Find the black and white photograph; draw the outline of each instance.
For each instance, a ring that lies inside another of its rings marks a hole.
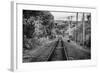
[[[31,10],[23,9],[22,12],[22,39],[23,37],[22,45],[23,43],[22,50],[22,62],[25,63],[40,62],[44,62],[61,61],[65,61],[82,60],[91,60],[91,17],[91,12],[69,11],[64,11],[40,10]]]

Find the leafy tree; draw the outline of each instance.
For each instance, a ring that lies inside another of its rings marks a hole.
[[[35,22],[34,17],[31,17],[28,19],[23,18],[23,35],[26,35],[27,38],[32,38],[32,34],[34,33],[35,29],[34,24],[35,26]]]
[[[35,35],[37,34],[38,36],[45,35],[43,36],[47,36],[51,35],[51,31],[53,27],[54,18],[52,14],[48,11],[39,11],[27,10],[23,10],[23,23],[24,31],[24,35],[28,36],[27,37],[27,38],[31,38]],[[37,30],[35,33],[35,26],[39,24],[34,23],[37,21],[40,21],[41,26],[38,28],[36,28]],[[44,33],[39,32],[41,31]]]

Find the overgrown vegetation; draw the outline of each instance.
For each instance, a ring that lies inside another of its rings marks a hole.
[[[85,47],[86,48],[90,49],[91,47],[91,15],[90,14],[85,16],[87,20],[82,21],[78,21],[75,25],[77,24],[76,28],[72,31],[73,35],[72,35],[71,39],[77,43],[78,44]],[[84,23],[84,24],[83,25],[83,23]],[[83,28],[84,28],[84,29],[83,30]]]
[[[52,14],[48,11],[37,11],[27,10],[23,10],[23,44],[24,50],[27,50],[34,49],[38,46],[41,46],[42,45],[44,40],[41,39],[45,39],[50,36],[51,36],[52,32],[51,31],[53,27],[54,23],[54,18]]]

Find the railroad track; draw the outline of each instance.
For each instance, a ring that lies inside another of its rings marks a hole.
[[[61,60],[69,60],[68,52],[67,49],[64,44],[63,40],[60,40],[58,39],[54,44],[54,45],[52,45],[53,47],[51,49],[45,50],[45,52],[43,52],[43,54],[41,54],[39,56],[36,56],[36,57],[31,57],[32,56],[28,57],[27,61],[29,61],[29,62],[42,62],[42,61],[61,61]],[[46,52],[46,53],[45,52]],[[48,53],[47,53],[48,52]]]
[[[47,47],[43,50],[40,49],[41,53],[41,54],[36,55],[32,56],[34,55],[24,58],[25,60],[25,62],[37,62],[50,61],[54,61],[69,60],[75,60],[86,59],[90,59],[90,53],[84,51],[79,49],[80,50],[76,49],[73,49],[75,48],[71,46],[67,46],[70,44],[66,44],[62,39],[59,39],[53,42],[53,43],[48,46],[50,47]]]
[[[55,45],[51,50],[48,56],[47,57],[46,61],[54,61],[67,60],[69,59],[68,54],[67,48],[64,46],[64,44],[63,40],[59,40],[59,38]]]
[[[69,60],[69,57],[67,47],[65,47],[65,45],[63,41],[61,40],[64,51],[66,58],[66,60]]]

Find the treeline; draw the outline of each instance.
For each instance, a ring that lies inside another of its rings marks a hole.
[[[46,38],[50,36],[51,36],[52,32],[50,31],[53,29],[54,23],[54,18],[52,14],[48,11],[39,11],[27,10],[23,10],[23,48],[26,49],[32,49],[36,47],[37,46],[41,45],[42,44],[40,39],[42,38]]]

